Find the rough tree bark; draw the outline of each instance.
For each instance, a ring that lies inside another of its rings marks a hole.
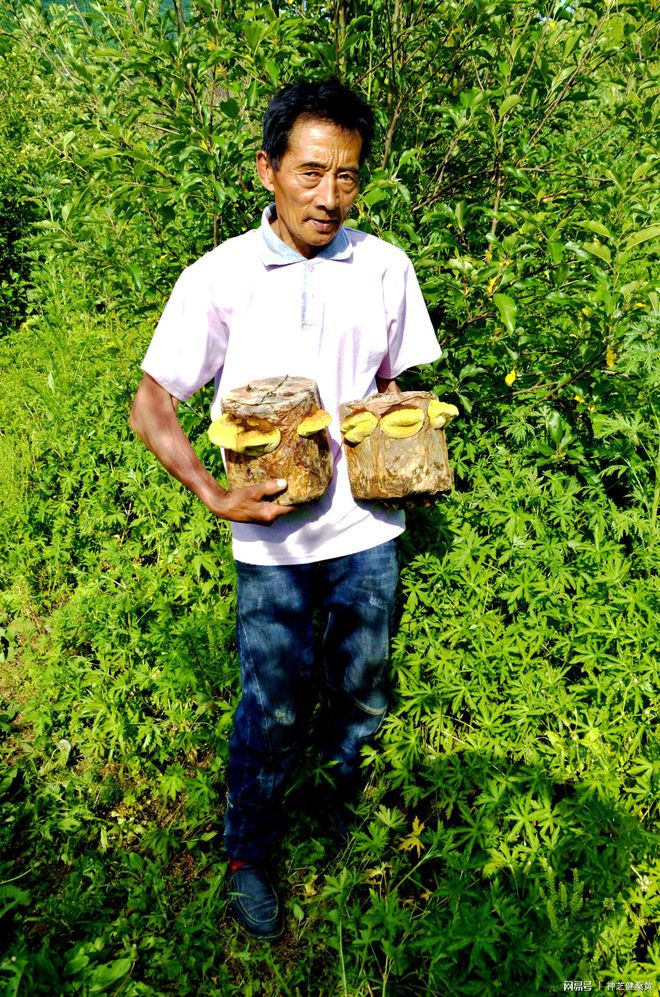
[[[274,500],[279,504],[300,504],[320,497],[327,489],[332,477],[333,467],[327,430],[323,429],[306,438],[298,435],[297,428],[303,419],[321,408],[318,390],[314,381],[305,378],[284,376],[256,381],[228,393],[222,400],[222,412],[247,429],[268,430],[275,427],[281,432],[281,441],[274,451],[255,458],[229,450],[224,451],[228,485],[232,489],[260,483],[269,478],[287,478],[288,488]]]
[[[390,438],[377,425],[371,434],[359,443],[353,444],[343,440],[352,492],[356,499],[378,499],[383,500],[427,496],[451,490],[453,483],[453,471],[449,465],[444,431],[431,428],[427,414],[428,404],[437,397],[429,392],[407,391],[398,395],[378,394],[365,399],[344,404],[339,408],[342,422],[349,416],[361,411],[369,411],[380,419],[388,413],[407,408],[421,408],[425,414],[422,428],[413,436],[401,439]]]

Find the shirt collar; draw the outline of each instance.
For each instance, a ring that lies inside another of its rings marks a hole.
[[[271,222],[275,216],[275,205],[271,204],[264,211],[262,215],[260,230],[262,241],[260,253],[263,263],[268,266],[278,266],[305,261],[304,257],[294,249],[282,241],[275,233],[272,227]],[[347,234],[342,226],[329,244],[324,247],[314,258],[340,261],[352,259],[352,246]]]

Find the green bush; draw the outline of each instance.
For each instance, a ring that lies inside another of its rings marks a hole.
[[[560,979],[654,979],[657,855],[658,548],[641,494],[621,511],[596,475],[586,483],[560,466],[534,465],[528,452],[511,452],[503,430],[482,440],[479,455],[466,458],[469,439],[454,435],[460,488],[436,509],[411,514],[402,584],[401,620],[394,648],[395,706],[367,763],[373,776],[355,834],[345,851],[335,854],[306,815],[297,816],[286,848],[296,953],[313,948],[319,987],[282,957],[271,957],[272,994],[284,987],[332,988],[338,949],[348,994],[386,985],[412,993],[481,993],[493,984],[548,990]],[[262,971],[261,961],[238,968],[233,929],[224,924],[224,868],[219,843],[226,745],[237,688],[233,633],[232,568],[225,530],[161,471],[128,432],[126,415],[148,329],[137,326],[129,338],[104,320],[76,321],[65,338],[44,319],[38,329],[44,356],[30,360],[34,330],[26,331],[4,349],[23,361],[3,386],[13,401],[10,429],[23,448],[5,470],[24,500],[4,523],[2,630],[8,669],[28,669],[31,686],[18,693],[20,716],[4,721],[10,769],[1,797],[9,870],[4,898],[15,926],[14,954],[30,992],[47,993],[53,973],[73,992],[130,975],[129,993],[159,993],[176,979],[177,993],[227,993]],[[183,417],[207,461],[203,397]],[[35,938],[21,915],[27,906],[45,932]],[[84,362],[70,365],[72,341]]]

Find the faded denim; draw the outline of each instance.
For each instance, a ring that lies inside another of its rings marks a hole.
[[[318,695],[320,702],[318,730],[322,762],[329,763],[338,794],[347,799],[359,785],[360,750],[379,729],[387,709],[389,644],[398,574],[397,541],[392,541],[352,555],[302,565],[258,566],[237,562],[237,637],[241,668],[242,698],[235,713],[228,773],[229,793],[225,824],[225,844],[229,857],[257,864],[267,861],[280,832],[282,794],[289,774],[299,755],[300,740],[305,734]],[[314,619],[321,622],[319,640],[315,634]]]

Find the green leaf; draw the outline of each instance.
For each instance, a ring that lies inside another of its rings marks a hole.
[[[459,375],[459,381],[462,381],[467,378],[473,377],[486,372],[486,368],[478,365],[468,364],[461,368]]]
[[[85,163],[96,160],[104,160],[121,156],[123,153],[119,150],[111,147],[95,148],[84,156],[84,161]]]
[[[515,302],[509,295],[498,293],[493,295],[493,300],[499,312],[500,316],[508,331],[512,333],[515,328],[515,323],[517,311],[517,307]]]
[[[457,397],[466,413],[469,414],[472,412],[473,406],[472,400],[467,396],[460,392],[457,392]]]
[[[0,779],[0,795],[4,794],[11,786],[15,778],[18,771],[17,767],[14,767],[5,771]],[[0,728],[3,732],[7,732],[11,729],[11,725],[9,722],[9,715],[2,713],[2,724]],[[0,628],[0,634],[2,634],[2,628]]]
[[[597,220],[590,220],[583,223],[583,227],[602,237],[609,239],[612,237],[610,232],[603,223]]]
[[[657,163],[650,159],[640,164],[633,173],[631,179],[632,184],[636,183],[640,180],[649,175],[649,173],[657,171]]]
[[[377,187],[366,190],[362,196],[363,202],[370,207],[372,207],[380,203],[387,201],[388,195],[387,190],[382,187]]]
[[[601,259],[606,263],[610,263],[611,259],[611,253],[609,248],[605,245],[599,242],[589,242],[583,244],[585,250]]]
[[[238,116],[240,108],[238,103],[234,98],[230,98],[225,101],[220,102],[219,107],[223,114],[230,118],[234,119]]]
[[[656,224],[637,231],[630,236],[629,236],[624,245],[626,250],[630,249],[644,242],[660,238],[660,224]]]
[[[30,893],[17,887],[9,885],[0,888],[0,919],[16,906],[27,906],[30,902]]]
[[[180,764],[176,763],[169,766],[166,772],[161,775],[160,780],[160,784],[161,792],[165,799],[175,799],[179,792],[184,788],[186,783],[184,770]]]
[[[90,959],[86,952],[82,951],[81,952],[77,952],[66,962],[66,971],[68,975],[77,975],[89,965]]]
[[[587,252],[578,244],[569,240],[565,245],[567,249],[571,250],[580,260],[587,260],[589,257]]]
[[[557,410],[551,410],[546,417],[546,423],[548,432],[554,443],[558,446],[562,441],[566,434],[567,426],[565,421]]]
[[[399,158],[397,165],[397,171],[408,162],[413,161],[419,164],[420,149],[416,147],[404,149]]]
[[[130,972],[133,962],[132,958],[121,958],[97,967],[91,975],[89,991],[90,994],[102,993]]]
[[[563,257],[563,247],[561,243],[551,241],[547,243],[548,254],[551,260],[555,264],[560,263]]]
[[[251,109],[257,105],[260,95],[258,82],[254,79],[248,87],[246,97],[247,107]]]
[[[498,114],[500,120],[506,116],[512,109],[515,106],[521,101],[521,96],[518,94],[511,94],[503,100],[499,107]]]
[[[385,230],[381,232],[381,238],[400,249],[405,250],[407,248],[400,238],[397,233],[391,230]]]
[[[298,923],[301,923],[304,919],[304,912],[301,906],[297,903],[292,903],[292,911],[293,915]]]
[[[128,271],[133,284],[138,291],[142,290],[143,282],[143,274],[141,268],[135,264],[128,264]]]

